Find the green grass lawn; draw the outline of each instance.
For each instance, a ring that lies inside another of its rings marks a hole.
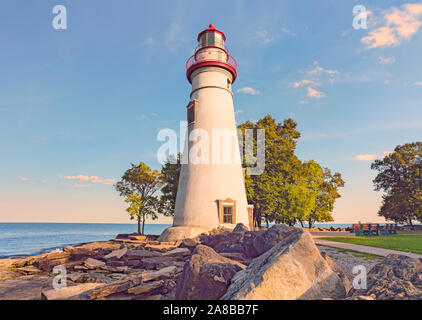
[[[401,251],[417,253],[422,254],[422,234],[396,234],[398,235],[382,236],[373,236],[369,237],[365,236],[337,237],[325,237],[320,239],[322,239],[339,242],[349,243],[353,244],[369,246]]]

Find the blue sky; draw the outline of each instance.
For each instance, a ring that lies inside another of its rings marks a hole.
[[[346,183],[334,212],[335,222],[382,221],[376,214],[380,203],[380,193],[374,192],[371,181],[376,174],[369,169],[371,161],[394,149],[395,145],[422,140],[422,1],[264,1],[115,1],[31,1],[7,0],[0,3],[0,151],[0,221],[69,222],[128,222],[124,202],[112,188],[111,182],[119,178],[132,162],[143,161],[159,170],[155,155],[160,144],[155,137],[162,128],[178,128],[180,120],[184,120],[190,89],[185,74],[185,63],[195,47],[197,34],[208,26],[210,20],[226,34],[229,51],[238,61],[238,77],[233,87],[237,122],[256,120],[268,113],[280,121],[291,116],[298,123],[302,135],[296,152],[303,161],[312,159],[342,174]],[[352,8],[358,4],[366,5],[368,13],[368,30],[354,30]],[[67,30],[54,30],[52,9],[57,3],[67,7]]]

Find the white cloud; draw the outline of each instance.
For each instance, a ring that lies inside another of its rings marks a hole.
[[[315,86],[319,86],[322,84],[319,82],[307,79],[304,79],[293,83],[293,87],[295,88],[299,88],[303,86],[311,85]]]
[[[416,86],[422,86],[422,81],[418,82],[415,82],[411,85]]]
[[[89,182],[98,184],[109,185],[113,184],[117,181],[113,179],[101,179],[97,176],[90,176],[82,175],[78,175],[76,176],[59,176],[60,179],[71,180],[75,180],[85,182]]]
[[[324,69],[324,68],[320,66],[316,66],[315,68],[308,71],[306,73],[310,75],[316,75],[325,74],[323,73],[330,75],[334,75],[339,74],[339,72],[338,70],[334,70]],[[314,63],[315,65],[315,62]]]
[[[384,156],[385,155],[388,155],[394,152],[395,151],[383,151]]]
[[[380,56],[379,59],[379,64],[391,64],[396,62],[396,58],[394,56],[390,57],[388,57]]]
[[[373,160],[377,158],[377,155],[373,154],[361,154],[354,157],[354,160],[361,161],[369,161]]]
[[[322,92],[315,89],[311,87],[308,87],[307,90],[307,96],[313,98],[319,99],[325,97],[325,94]]]
[[[264,29],[263,29],[256,31],[256,36],[261,43],[266,44],[274,41],[275,39],[275,37],[269,35],[268,31]]]
[[[30,178],[19,176],[18,178],[22,181],[26,182],[31,181],[31,178]]]
[[[297,35],[296,34],[287,28],[283,27],[280,29],[283,33],[288,34],[293,36]]]
[[[396,46],[400,44],[404,40],[408,40],[417,33],[422,24],[422,3],[415,3],[413,4],[403,4],[400,8],[394,7],[390,8],[383,16],[381,23],[382,25],[377,28],[361,39],[361,42],[369,49]]]
[[[249,87],[244,87],[239,89],[235,92],[240,93],[254,95],[256,95],[260,93],[259,91],[253,88]]]
[[[244,111],[241,109],[236,110],[235,113],[234,111],[235,115],[242,113]]]
[[[306,104],[309,102],[305,100],[302,100],[297,102],[300,104]]]

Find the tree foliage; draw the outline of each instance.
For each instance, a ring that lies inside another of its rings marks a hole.
[[[161,170],[161,175],[163,186],[161,190],[160,203],[160,212],[166,216],[174,216],[175,205],[178,187],[181,167],[181,153],[179,153],[176,160],[175,155],[170,155]]]
[[[129,203],[127,210],[132,220],[133,219],[137,219],[139,234],[144,234],[145,221],[148,216],[156,220],[159,203],[158,198],[156,194],[163,184],[160,171],[152,170],[149,166],[142,162],[138,165],[131,164],[131,169],[126,170],[120,181],[115,184],[115,188],[119,192],[121,196],[125,197],[125,202]],[[141,222],[142,224],[142,232],[141,229]]]
[[[307,221],[311,225],[317,221],[332,221],[331,213],[333,209],[335,200],[339,197],[338,188],[345,185],[339,173],[332,175],[329,169],[323,168],[314,161],[303,162],[294,154],[300,134],[297,130],[297,123],[291,119],[287,119],[281,124],[268,115],[254,123],[248,121],[238,126],[245,136],[245,129],[265,129],[265,171],[260,175],[246,175],[245,182],[248,202],[254,205],[254,222],[258,227],[263,219],[267,222],[286,223],[292,225],[299,222]],[[257,152],[257,140],[254,135],[254,153]],[[245,148],[245,141],[243,141],[243,148]],[[244,164],[248,159],[244,158]]]
[[[414,220],[422,221],[422,142],[416,142],[397,146],[392,154],[385,156],[382,160],[377,160],[371,165],[371,169],[377,170],[379,173],[373,181],[376,191],[384,190],[383,203],[377,215],[384,217],[388,220],[394,221],[398,223],[409,223],[411,226]]]

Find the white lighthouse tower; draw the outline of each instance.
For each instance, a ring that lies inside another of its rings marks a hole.
[[[229,54],[225,45],[226,36],[211,23],[208,28],[198,34],[198,45],[193,56],[189,58],[186,64],[186,72],[188,81],[192,84],[192,90],[190,94],[190,101],[187,106],[187,120],[188,124],[186,144],[184,154],[185,160],[189,154],[188,163],[182,163],[174,215],[173,227],[166,229],[160,237],[161,242],[192,237],[220,226],[233,227],[239,222],[251,228],[252,220],[252,209],[248,207],[245,190],[244,178],[240,160],[239,146],[233,104],[232,84],[235,80],[237,75],[237,63]]]

